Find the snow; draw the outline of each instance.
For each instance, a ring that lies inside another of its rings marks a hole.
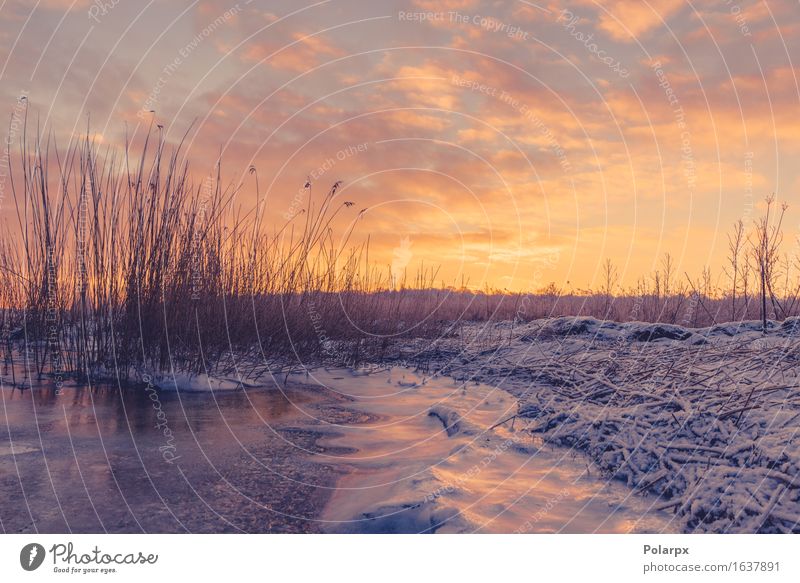
[[[799,376],[800,320],[793,318],[781,324],[771,321],[765,334],[759,322],[740,322],[695,329],[663,324],[606,322],[592,318],[559,317],[513,327],[507,324],[473,324],[457,337],[406,345],[404,352],[416,351],[415,361],[427,369],[464,381],[475,381],[501,387],[521,401],[515,421],[517,430],[541,437],[547,443],[568,447],[587,455],[608,476],[624,481],[629,488],[661,497],[658,507],[669,510],[684,532],[800,532],[800,381]]]

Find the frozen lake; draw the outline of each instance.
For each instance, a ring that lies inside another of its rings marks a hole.
[[[5,532],[303,532],[316,529],[313,519],[320,511],[338,475],[332,469],[308,460],[310,451],[315,451],[315,433],[289,427],[305,417],[304,411],[320,398],[307,391],[266,389],[205,394],[160,392],[156,403],[142,388],[121,390],[106,386],[97,388],[64,388],[59,396],[53,388],[42,387],[31,390],[2,389],[0,395],[0,521]]]
[[[185,393],[108,387],[66,387],[60,393],[46,385],[29,390],[1,389],[0,518],[4,532],[670,532],[670,515],[650,511],[655,499],[636,495],[622,484],[599,476],[582,457],[566,449],[553,449],[513,430],[510,423],[488,429],[516,411],[516,399],[501,389],[474,383],[461,384],[447,378],[424,378],[405,368],[369,371],[323,370],[290,375],[287,389],[278,384],[244,390]]]

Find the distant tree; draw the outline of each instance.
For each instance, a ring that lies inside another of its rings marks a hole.
[[[772,208],[775,198],[774,194],[765,198],[767,206],[763,217],[756,221],[754,238],[751,242],[753,259],[758,272],[762,328],[765,332],[767,328],[767,302],[768,296],[776,317],[785,316],[780,300],[774,292],[774,282],[777,275],[777,267],[779,259],[779,250],[783,237],[781,230],[782,222],[788,203],[783,203],[777,217],[772,217]]]
[[[603,282],[601,292],[604,299],[604,303],[603,316],[605,320],[610,318],[612,309],[614,292],[618,284],[618,272],[611,259],[606,259],[603,265]]]
[[[745,240],[745,235],[744,224],[742,220],[738,220],[733,226],[732,232],[728,234],[728,246],[729,252],[728,259],[730,266],[730,271],[725,270],[731,281],[731,320],[736,320],[737,316],[737,312],[736,303],[738,287],[740,283],[740,269],[739,265]],[[745,284],[745,294],[746,292],[746,281]]]

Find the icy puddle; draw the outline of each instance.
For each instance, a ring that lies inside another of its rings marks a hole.
[[[328,497],[325,487],[336,483],[322,465],[309,461],[305,450],[313,446],[314,434],[282,433],[280,428],[306,420],[305,411],[325,397],[306,391],[284,391],[276,388],[199,394],[170,392],[150,393],[137,387],[124,391],[110,386],[65,388],[61,393],[46,385],[29,390],[0,388],[0,532],[305,532],[318,530],[315,520]]]
[[[325,440],[328,445],[354,448],[358,452],[347,456],[318,456],[324,463],[347,466],[348,473],[338,484],[321,517],[331,532],[485,532],[503,533],[526,532],[608,533],[623,532],[673,532],[669,515],[651,511],[657,500],[638,496],[619,482],[609,481],[589,471],[585,458],[565,449],[554,449],[532,440],[527,433],[515,432],[508,423],[491,430],[487,429],[516,411],[516,399],[501,389],[473,383],[460,384],[448,378],[424,378],[409,370],[399,368],[365,373],[337,370],[317,370],[302,382],[320,384],[354,399],[351,407],[374,415],[377,420],[363,425],[335,426],[336,436]]]

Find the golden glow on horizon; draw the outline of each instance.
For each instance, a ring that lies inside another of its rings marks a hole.
[[[184,147],[195,177],[203,177],[222,154],[223,179],[244,185],[235,202],[248,210],[256,204],[255,187],[246,170],[256,166],[268,218],[278,224],[291,209],[309,203],[300,189],[309,177],[316,198],[339,179],[344,185],[338,196],[356,203],[336,226],[343,233],[356,220],[354,242],[370,239],[370,260],[410,279],[423,267],[439,266],[436,284],[528,291],[555,284],[577,290],[600,286],[602,261],[612,258],[626,286],[657,267],[666,251],[674,256],[678,272],[696,274],[709,264],[718,276],[726,254],[726,231],[735,220],[756,218],[758,201],[771,192],[789,203],[787,241],[795,241],[800,208],[794,199],[800,185],[800,122],[796,114],[800,90],[793,58],[800,54],[800,11],[784,2],[751,1],[707,7],[676,0],[647,4],[625,0],[527,3],[460,0],[361,3],[341,0],[303,7],[289,1],[237,4],[224,0],[154,3],[150,6],[48,0],[35,8],[14,0],[0,7],[0,96],[10,116],[20,94],[28,95],[29,114],[60,138],[85,132],[88,113],[98,145],[121,149],[127,135],[136,145],[152,120],[161,125],[167,141],[175,145],[191,127]],[[5,178],[0,213],[8,219],[12,206]]]

